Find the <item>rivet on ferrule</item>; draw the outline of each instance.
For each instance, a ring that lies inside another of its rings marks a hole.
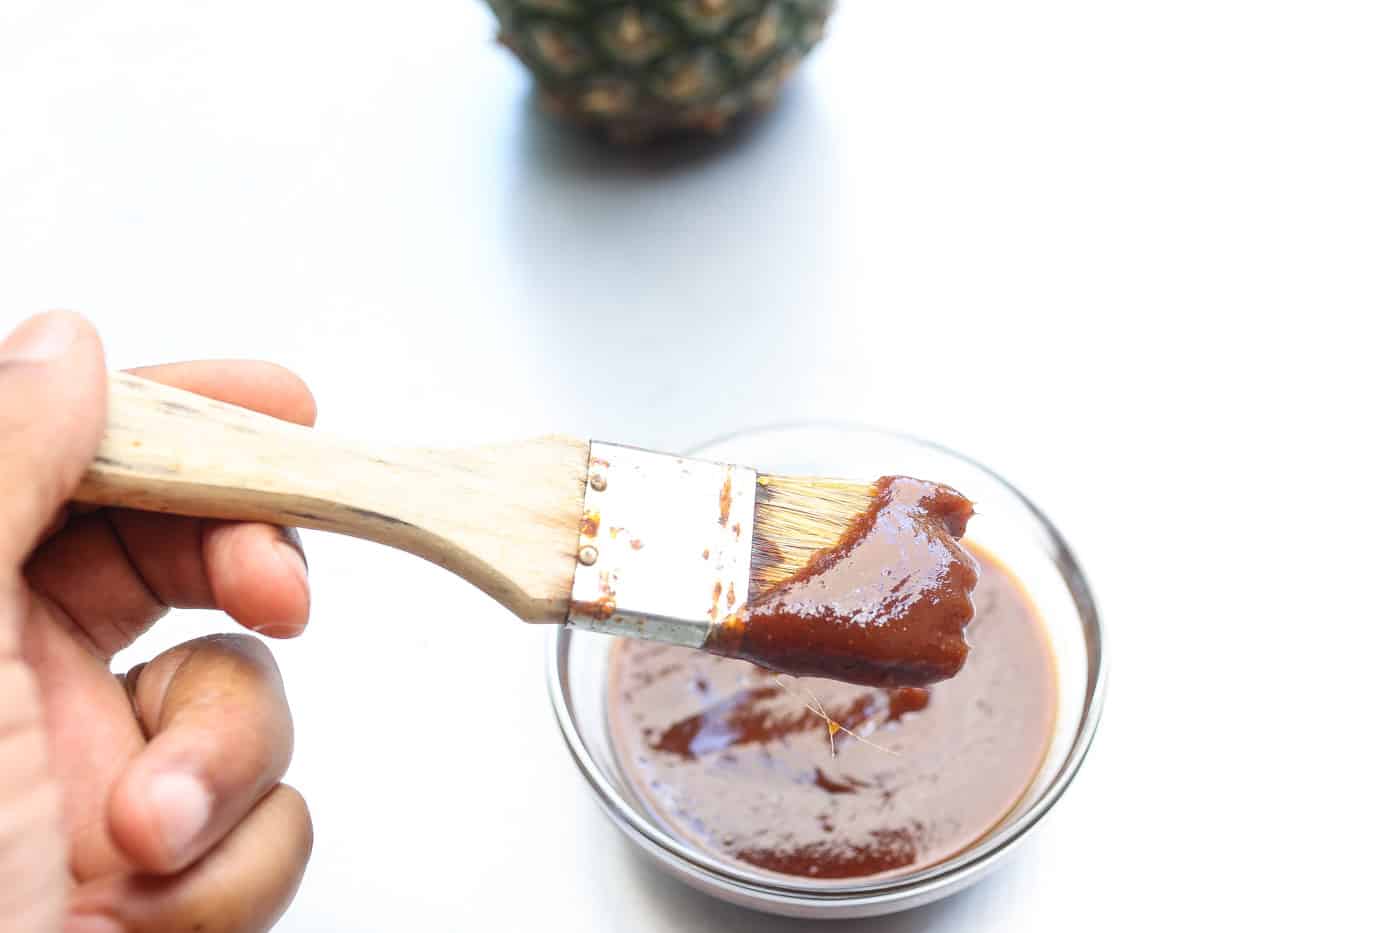
[[[578,561],[585,566],[592,566],[597,560],[599,555],[597,549],[591,545],[585,545],[578,551]]]

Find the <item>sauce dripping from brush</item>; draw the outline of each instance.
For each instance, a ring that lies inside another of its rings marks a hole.
[[[835,546],[812,556],[806,566],[781,583],[762,592],[713,628],[704,648],[712,653],[747,660],[770,670],[800,676],[817,676],[877,687],[919,686],[950,678],[962,668],[969,649],[963,631],[974,615],[972,592],[978,580],[978,564],[959,541],[974,510],[971,502],[950,487],[906,477],[888,476],[877,481],[871,505],[852,522]]]

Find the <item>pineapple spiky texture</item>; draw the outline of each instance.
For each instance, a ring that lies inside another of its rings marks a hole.
[[[487,0],[501,23],[500,39],[533,71],[547,107],[568,118],[605,129],[615,140],[636,141],[678,131],[722,132],[739,114],[771,105],[781,85],[822,36],[835,0]]]

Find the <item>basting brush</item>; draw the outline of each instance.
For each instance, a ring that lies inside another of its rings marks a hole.
[[[976,562],[959,544],[972,504],[948,487],[900,477],[858,481],[764,475],[748,467],[703,461],[614,444],[555,436],[464,450],[385,448],[356,443],[126,374],[111,377],[107,433],[76,497],[82,502],[209,518],[258,521],[343,533],[407,551],[438,564],[481,589],[521,619],[681,645],[750,660],[776,671],[888,686],[925,684],[955,674],[967,651],[962,630],[971,618]]]

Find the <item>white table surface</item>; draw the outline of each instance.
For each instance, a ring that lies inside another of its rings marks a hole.
[[[318,391],[325,428],[388,440],[459,445],[555,430],[676,449],[737,426],[824,415],[913,430],[970,452],[1018,482],[1062,526],[1088,568],[1108,624],[1113,672],[1103,728],[1078,782],[1004,872],[936,907],[843,926],[861,932],[1394,927],[1397,604],[1396,314],[1400,309],[1400,20],[1393,2],[1219,0],[932,3],[850,0],[778,111],[732,144],[701,156],[613,154],[559,130],[531,107],[524,72],[495,46],[485,6],[470,0],[142,0],[4,0],[0,7],[0,325],[51,305],[82,308],[104,331],[113,365],[212,355],[270,357],[298,369]],[[278,930],[791,931],[808,927],[714,903],[645,867],[593,806],[556,736],[542,681],[543,632],[513,623],[483,597],[432,566],[357,542],[307,535],[316,607],[308,635],[278,648],[298,722],[292,780],[310,798],[319,836],[304,888]],[[225,624],[186,612],[134,648],[132,658]]]

